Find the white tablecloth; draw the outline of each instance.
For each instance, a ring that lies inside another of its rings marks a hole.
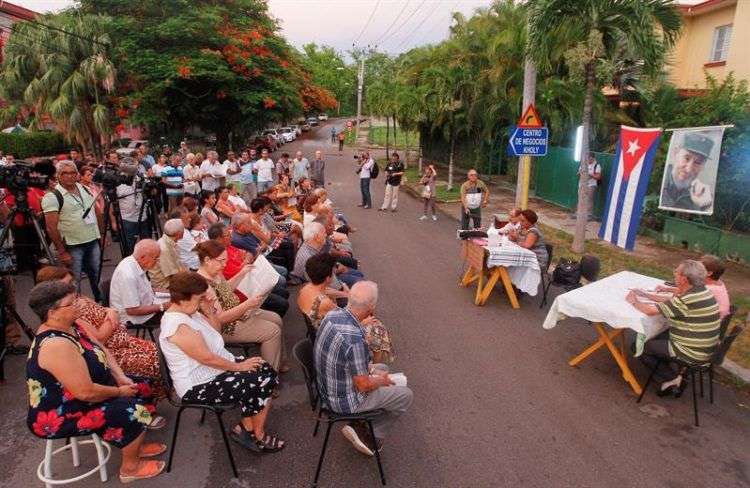
[[[485,246],[488,252],[487,265],[488,268],[500,266],[506,267],[512,283],[520,290],[532,296],[536,296],[537,294],[541,277],[539,264],[536,256],[533,252],[514,243],[509,243],[501,246]]]
[[[649,339],[657,335],[667,328],[666,320],[661,316],[647,316],[636,309],[626,301],[625,297],[631,288],[653,289],[657,284],[664,284],[662,280],[627,271],[623,271],[556,297],[543,324],[544,329],[550,329],[556,326],[559,321],[569,317],[578,317],[593,322],[605,323],[614,328],[629,328]]]

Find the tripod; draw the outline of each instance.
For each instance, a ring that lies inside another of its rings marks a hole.
[[[140,237],[144,235],[143,229],[144,223],[147,227],[149,237],[157,240],[161,237],[162,231],[160,222],[158,217],[159,213],[157,209],[157,199],[162,198],[158,188],[146,186],[143,191],[143,198],[139,212],[138,221],[138,232]],[[146,223],[143,218],[145,212],[146,218]]]
[[[12,191],[16,202],[16,206],[12,211],[5,223],[4,227],[0,233],[0,248],[3,247],[8,237],[9,230],[17,215],[23,216],[26,222],[31,222],[43,249],[50,264],[57,264],[57,260],[53,256],[49,247],[46,236],[39,221],[39,219],[29,207],[25,192],[17,191]]]
[[[0,280],[0,305],[0,383],[5,382],[4,366],[4,362],[7,351],[6,336],[6,328],[9,317],[13,317],[24,332],[30,341],[33,341],[35,335],[33,331],[23,320],[15,309],[16,308],[8,306],[7,297],[7,293],[4,282]]]

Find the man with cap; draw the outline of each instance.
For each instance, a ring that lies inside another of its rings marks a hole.
[[[713,148],[714,142],[711,138],[699,133],[688,133],[684,136],[682,147],[678,150],[676,159],[672,164],[668,164],[665,169],[665,178],[661,194],[660,206],[665,207],[697,211],[704,211],[710,209],[713,204],[712,188],[698,179]]]

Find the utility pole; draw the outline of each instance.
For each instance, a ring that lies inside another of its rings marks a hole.
[[[362,105],[362,98],[364,78],[364,68],[365,56],[363,51],[362,53],[358,74],[357,101],[357,112],[355,130],[355,146],[358,139],[360,122]]]
[[[528,208],[528,200],[531,170],[531,156],[519,156],[518,174],[515,203],[516,207],[523,209]],[[535,104],[536,74],[536,67],[534,62],[528,57],[525,59],[524,72],[523,106],[521,113],[525,113],[530,104]]]

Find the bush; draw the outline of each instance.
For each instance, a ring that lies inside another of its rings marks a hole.
[[[13,154],[18,159],[22,159],[34,156],[48,156],[66,152],[68,147],[61,134],[50,132],[31,132],[23,134],[8,134],[0,133],[0,152]]]

